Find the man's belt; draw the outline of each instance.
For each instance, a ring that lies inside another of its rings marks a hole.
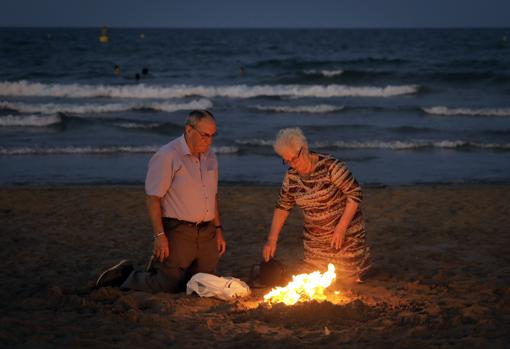
[[[192,222],[183,220],[179,220],[174,218],[165,217],[162,219],[177,223],[179,225],[186,225],[200,229],[205,227],[209,225],[212,221]]]

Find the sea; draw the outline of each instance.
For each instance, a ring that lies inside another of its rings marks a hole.
[[[278,129],[300,126],[306,136],[312,150],[332,155],[344,161],[362,185],[371,186],[436,184],[510,183],[510,28],[494,29],[222,29],[0,28],[0,186],[6,186],[143,184],[149,159],[158,148],[182,134],[185,116],[193,109],[209,109],[217,118],[218,132],[214,145],[220,168],[220,181],[223,185],[244,184],[279,185],[286,169],[271,147]],[[108,42],[99,42],[102,34],[107,35]]]

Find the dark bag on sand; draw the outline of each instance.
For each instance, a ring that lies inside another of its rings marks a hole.
[[[287,273],[284,265],[275,259],[272,259],[267,262],[263,261],[258,264],[253,265],[251,269],[249,283],[250,287],[259,288],[282,286],[288,281]]]

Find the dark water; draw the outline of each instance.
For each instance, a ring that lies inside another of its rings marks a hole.
[[[191,109],[208,108],[216,115],[220,133],[215,142],[215,149],[219,157],[221,182],[279,183],[285,169],[272,150],[271,142],[279,128],[301,126],[314,150],[332,154],[345,161],[363,184],[384,184],[510,182],[510,29],[436,30],[231,30],[113,29],[109,31],[109,44],[99,44],[100,31],[93,29],[4,29],[0,34],[0,185],[47,184],[143,183],[147,161],[156,149],[181,133],[184,116]],[[115,64],[120,65],[120,77],[113,74]]]

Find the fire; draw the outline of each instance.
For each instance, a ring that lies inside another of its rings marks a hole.
[[[273,288],[269,293],[264,296],[264,301],[270,303],[283,303],[287,305],[292,305],[298,302],[303,302],[313,300],[323,301],[327,299],[323,291],[331,285],[336,278],[335,268],[333,264],[329,263],[327,272],[321,273],[317,271],[307,274],[294,275],[291,282],[289,282],[287,286]]]

